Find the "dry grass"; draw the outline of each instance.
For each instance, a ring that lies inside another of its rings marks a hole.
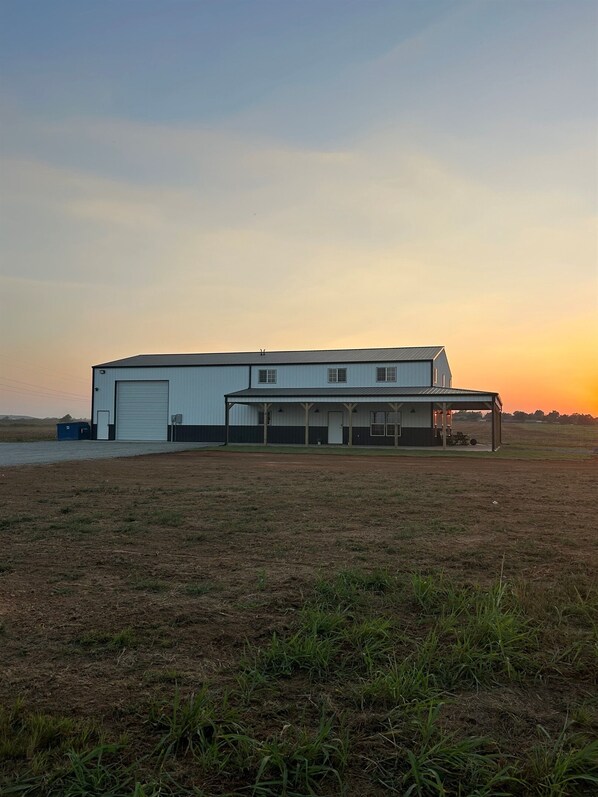
[[[40,419],[14,420],[0,419],[0,443],[7,442],[31,442],[52,440],[56,440],[56,426],[59,419]]]
[[[3,752],[5,785],[19,778],[32,794],[147,795],[237,794],[282,795],[285,777],[297,794],[404,794],[419,777],[431,779],[414,794],[435,794],[434,777],[453,795],[462,781],[472,794],[592,794],[595,751],[586,743],[598,730],[595,650],[597,621],[596,460],[552,461],[467,457],[440,458],[206,452],[4,469],[0,483],[0,706],[0,748]]]

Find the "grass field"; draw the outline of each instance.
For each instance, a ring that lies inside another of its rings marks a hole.
[[[598,558],[595,529],[597,484],[594,430],[559,431],[559,444],[520,424],[514,457],[473,454],[437,457],[216,451],[2,469],[0,486],[0,793],[60,797],[147,797],[323,795],[590,795],[598,789]]]
[[[31,442],[49,440],[56,440],[56,427],[58,419],[33,419],[15,420],[0,419],[0,443],[5,442]]]

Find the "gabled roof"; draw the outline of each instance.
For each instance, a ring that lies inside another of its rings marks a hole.
[[[145,367],[239,365],[270,365],[367,362],[424,361],[434,360],[443,350],[444,346],[430,346],[428,347],[406,347],[324,350],[288,351],[266,351],[264,355],[258,352],[175,354],[143,354],[99,364],[93,367]]]

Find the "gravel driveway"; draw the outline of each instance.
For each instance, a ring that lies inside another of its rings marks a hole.
[[[137,442],[91,441],[40,441],[42,442],[0,443],[0,466],[43,464],[80,460],[101,459],[138,456],[147,454],[166,453],[212,447],[218,444],[208,443]]]

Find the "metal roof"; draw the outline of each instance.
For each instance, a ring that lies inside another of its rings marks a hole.
[[[428,347],[413,347],[291,351],[267,351],[263,354],[256,352],[178,354],[142,354],[117,360],[102,363],[93,367],[145,367],[239,365],[270,365],[365,362],[424,361],[434,360],[443,350],[444,346],[430,346]]]
[[[328,388],[250,388],[228,394],[227,398],[274,398],[278,397],[289,398],[345,396],[366,397],[381,397],[394,396],[409,397],[431,396],[435,397],[486,396],[499,395],[492,391],[481,391],[468,389],[426,386],[422,387],[377,387],[350,387],[338,385],[340,387]]]

